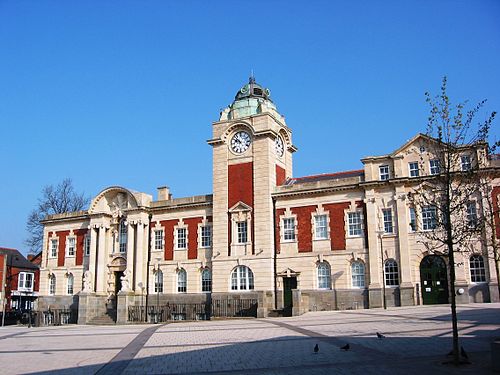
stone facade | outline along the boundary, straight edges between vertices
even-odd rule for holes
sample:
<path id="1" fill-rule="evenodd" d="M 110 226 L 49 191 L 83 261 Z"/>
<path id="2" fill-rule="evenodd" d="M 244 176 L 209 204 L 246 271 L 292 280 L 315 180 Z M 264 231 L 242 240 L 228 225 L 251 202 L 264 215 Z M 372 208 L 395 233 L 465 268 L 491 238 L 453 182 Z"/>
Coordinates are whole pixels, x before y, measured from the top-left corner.
<path id="1" fill-rule="evenodd" d="M 237 93 L 235 100 L 212 125 L 212 136 L 208 143 L 213 148 L 213 194 L 173 199 L 167 186 L 159 188 L 156 201 L 150 194 L 134 192 L 122 187 L 106 188 L 93 199 L 89 210 L 52 216 L 45 220 L 43 259 L 41 264 L 40 305 L 65 308 L 78 304 L 80 324 L 113 309 L 119 322 L 126 322 L 126 308 L 131 305 L 178 303 L 205 303 L 213 298 L 234 299 L 250 298 L 259 300 L 257 316 L 267 316 L 274 309 L 295 315 L 314 310 L 355 309 L 443 302 L 426 298 L 432 282 L 444 293 L 458 293 L 458 302 L 463 303 L 498 300 L 497 283 L 493 262 L 488 259 L 488 248 L 477 243 L 475 254 L 482 258 L 485 279 L 474 283 L 469 268 L 471 254 L 458 255 L 457 282 L 460 292 L 443 289 L 442 280 L 423 280 L 421 265 L 426 256 L 438 256 L 424 247 L 423 217 L 414 212 L 408 197 L 424 176 L 432 175 L 433 154 L 421 151 L 433 140 L 420 134 L 389 155 L 362 158 L 364 168 L 360 170 L 296 178 L 292 174 L 292 155 L 297 150 L 292 141 L 292 132 L 269 97 L 269 91 L 252 80 Z M 472 161 L 479 162 L 483 149 L 477 147 L 466 150 Z M 484 167 L 497 172 L 498 166 L 487 158 Z"/>

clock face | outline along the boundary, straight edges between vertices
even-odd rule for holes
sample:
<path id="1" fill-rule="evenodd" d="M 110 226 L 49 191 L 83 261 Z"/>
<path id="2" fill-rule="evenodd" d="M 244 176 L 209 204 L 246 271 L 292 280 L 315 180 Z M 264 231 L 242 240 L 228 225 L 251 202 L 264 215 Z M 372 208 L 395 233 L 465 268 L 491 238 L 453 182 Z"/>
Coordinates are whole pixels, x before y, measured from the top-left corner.
<path id="1" fill-rule="evenodd" d="M 239 131 L 232 137 L 231 142 L 231 149 L 236 153 L 240 154 L 246 151 L 249 147 L 251 142 L 251 138 L 249 134 L 247 132 L 243 131 Z"/>
<path id="2" fill-rule="evenodd" d="M 284 149 L 284 144 L 282 138 L 279 136 L 277 136 L 275 140 L 275 147 L 277 155 L 281 157 L 282 155 L 283 157 Z"/>

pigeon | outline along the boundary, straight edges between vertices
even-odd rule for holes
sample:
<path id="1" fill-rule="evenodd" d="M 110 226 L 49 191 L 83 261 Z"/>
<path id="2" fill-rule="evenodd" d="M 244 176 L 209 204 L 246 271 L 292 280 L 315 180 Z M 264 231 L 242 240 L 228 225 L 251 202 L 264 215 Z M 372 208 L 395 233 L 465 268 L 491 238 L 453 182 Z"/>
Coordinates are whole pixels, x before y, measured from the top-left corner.
<path id="1" fill-rule="evenodd" d="M 468 359 L 468 356 L 463 347 L 462 345 L 461 348 L 460 353 L 463 358 Z"/>
<path id="2" fill-rule="evenodd" d="M 384 337 L 386 336 L 378 332 L 376 332 L 376 334 L 379 340 L 380 339 L 386 338 Z"/>
<path id="3" fill-rule="evenodd" d="M 348 342 L 347 344 L 339 348 L 342 350 L 347 351 L 350 349 L 350 346 Z"/>
<path id="4" fill-rule="evenodd" d="M 317 343 L 314 348 L 315 349 L 313 349 L 315 354 L 319 352 L 319 346 Z"/>

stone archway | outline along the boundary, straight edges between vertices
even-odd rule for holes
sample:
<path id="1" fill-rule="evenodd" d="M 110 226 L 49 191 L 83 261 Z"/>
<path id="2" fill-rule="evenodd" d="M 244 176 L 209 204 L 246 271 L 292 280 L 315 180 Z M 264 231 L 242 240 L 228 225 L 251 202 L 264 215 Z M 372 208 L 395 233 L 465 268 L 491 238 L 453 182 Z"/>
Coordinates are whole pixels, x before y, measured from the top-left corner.
<path id="1" fill-rule="evenodd" d="M 117 295 L 121 288 L 121 280 L 123 276 L 126 269 L 127 261 L 122 255 L 119 255 L 114 257 L 108 265 L 108 275 L 107 288 L 108 300 L 112 307 L 116 308 Z"/>

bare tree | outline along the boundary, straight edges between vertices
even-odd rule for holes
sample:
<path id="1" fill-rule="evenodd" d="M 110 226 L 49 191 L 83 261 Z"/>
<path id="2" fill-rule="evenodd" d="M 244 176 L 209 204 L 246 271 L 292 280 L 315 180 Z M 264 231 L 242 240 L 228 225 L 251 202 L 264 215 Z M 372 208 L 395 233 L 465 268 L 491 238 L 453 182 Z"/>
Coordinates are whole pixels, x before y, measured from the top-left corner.
<path id="1" fill-rule="evenodd" d="M 43 233 L 43 225 L 39 222 L 49 215 L 62 213 L 79 211 L 88 206 L 90 199 L 83 194 L 76 193 L 72 183 L 72 179 L 65 179 L 56 186 L 52 185 L 45 186 L 42 191 L 42 197 L 38 199 L 38 203 L 36 208 L 32 210 L 27 220 L 26 228 L 29 234 L 28 238 L 25 242 L 31 252 L 38 252 L 42 249 Z"/>
<path id="2" fill-rule="evenodd" d="M 486 216 L 481 214 L 482 210 L 481 184 L 483 171 L 488 168 L 488 135 L 496 113 L 491 113 L 484 121 L 477 123 L 477 117 L 486 101 L 482 101 L 468 110 L 465 103 L 452 104 L 447 94 L 447 80 L 444 76 L 440 94 L 434 97 L 426 93 L 426 100 L 430 107 L 430 114 L 428 119 L 427 134 L 420 148 L 422 169 L 424 164 L 429 165 L 430 175 L 421 178 L 410 193 L 410 202 L 420 211 L 422 227 L 420 233 L 421 242 L 431 254 L 438 254 L 448 258 L 448 262 L 453 339 L 453 363 L 457 366 L 460 362 L 457 315 L 456 310 L 456 252 L 480 251 L 484 238 L 483 233 Z"/>

